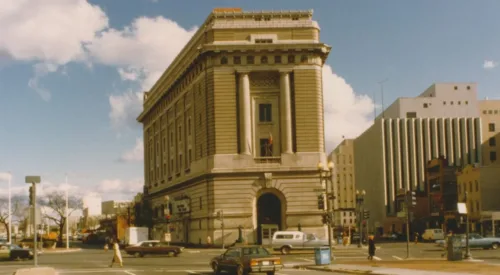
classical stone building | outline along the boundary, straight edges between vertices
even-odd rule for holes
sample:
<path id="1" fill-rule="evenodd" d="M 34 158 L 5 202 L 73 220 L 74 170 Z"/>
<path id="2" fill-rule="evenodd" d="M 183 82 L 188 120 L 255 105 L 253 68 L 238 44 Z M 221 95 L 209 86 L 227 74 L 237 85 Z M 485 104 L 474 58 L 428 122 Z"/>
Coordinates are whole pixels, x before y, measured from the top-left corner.
<path id="1" fill-rule="evenodd" d="M 322 67 L 331 49 L 319 40 L 319 26 L 312 18 L 312 11 L 247 12 L 240 9 L 214 9 L 210 15 L 149 92 L 144 94 L 144 110 L 137 119 L 144 125 L 145 171 L 144 200 L 149 201 L 154 209 L 155 223 L 154 238 L 161 238 L 167 227 L 163 217 L 170 211 L 170 227 L 172 242 L 189 243 L 205 243 L 208 237 L 215 243 L 232 243 L 237 239 L 239 227 L 250 244 L 265 241 L 273 230 L 295 230 L 300 225 L 303 231 L 325 235 L 325 229 L 321 222 L 322 210 L 318 210 L 315 190 L 322 186 L 317 168 L 320 161 L 325 162 L 323 114 Z"/>

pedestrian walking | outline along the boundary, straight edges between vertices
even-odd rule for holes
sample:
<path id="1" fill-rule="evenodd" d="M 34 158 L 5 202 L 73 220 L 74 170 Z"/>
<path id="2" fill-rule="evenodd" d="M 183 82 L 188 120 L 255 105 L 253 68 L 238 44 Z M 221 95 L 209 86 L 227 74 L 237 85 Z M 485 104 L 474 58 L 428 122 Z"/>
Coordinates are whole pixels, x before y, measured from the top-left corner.
<path id="1" fill-rule="evenodd" d="M 415 232 L 415 244 L 418 244 L 419 237 L 419 233 L 417 232 Z"/>
<path id="2" fill-rule="evenodd" d="M 114 262 L 115 263 L 119 263 L 121 268 L 122 266 L 123 268 L 123 262 L 120 250 L 119 241 L 118 239 L 114 239 L 113 242 L 113 252 L 114 250 L 113 256 L 112 263 L 111 261 L 110 267 L 113 267 Z"/>
<path id="3" fill-rule="evenodd" d="M 369 254 L 368 258 L 369 260 L 373 260 L 374 255 L 375 257 L 376 246 L 375 248 L 374 236 L 372 235 L 369 236 L 368 245 L 368 254 Z"/>

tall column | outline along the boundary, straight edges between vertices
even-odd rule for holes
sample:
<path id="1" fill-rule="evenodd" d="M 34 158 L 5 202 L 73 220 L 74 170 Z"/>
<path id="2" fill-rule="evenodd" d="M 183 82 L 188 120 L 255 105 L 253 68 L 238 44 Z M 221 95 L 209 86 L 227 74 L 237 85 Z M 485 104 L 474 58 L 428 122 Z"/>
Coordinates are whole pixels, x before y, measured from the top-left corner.
<path id="1" fill-rule="evenodd" d="M 240 146 L 241 154 L 250 155 L 252 151 L 251 124 L 251 113 L 250 88 L 249 77 L 248 72 L 242 72 L 239 76 L 239 99 L 240 121 Z"/>
<path id="2" fill-rule="evenodd" d="M 291 104 L 290 83 L 289 76 L 289 72 L 280 72 L 280 113 L 282 133 L 281 137 L 282 143 L 282 152 L 289 154 L 293 153 L 292 148 L 292 129 Z"/>

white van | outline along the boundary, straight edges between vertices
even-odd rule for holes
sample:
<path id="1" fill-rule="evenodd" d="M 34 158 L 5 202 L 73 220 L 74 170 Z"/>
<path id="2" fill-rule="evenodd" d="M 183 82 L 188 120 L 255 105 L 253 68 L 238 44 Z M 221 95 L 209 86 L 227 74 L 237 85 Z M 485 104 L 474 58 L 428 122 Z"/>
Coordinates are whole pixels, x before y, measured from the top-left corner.
<path id="1" fill-rule="evenodd" d="M 316 234 L 306 233 L 298 231 L 278 231 L 274 233 L 272 240 L 272 246 L 273 250 L 280 250 L 283 255 L 289 254 L 291 250 L 308 250 L 320 247 L 328 246 L 328 240 L 317 238 Z"/>
<path id="2" fill-rule="evenodd" d="M 425 241 L 430 241 L 443 240 L 445 237 L 445 235 L 442 229 L 434 228 L 436 229 L 426 229 L 424 233 L 422 235 L 422 239 Z"/>

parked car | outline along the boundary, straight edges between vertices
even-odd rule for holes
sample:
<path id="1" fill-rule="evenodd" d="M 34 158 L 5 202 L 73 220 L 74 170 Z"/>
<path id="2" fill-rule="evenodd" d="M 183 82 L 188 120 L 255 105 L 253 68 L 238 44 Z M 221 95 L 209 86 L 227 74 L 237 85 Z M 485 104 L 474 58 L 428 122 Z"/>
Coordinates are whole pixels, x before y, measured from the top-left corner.
<path id="1" fill-rule="evenodd" d="M 484 237 L 476 233 L 472 233 L 470 234 L 469 235 L 469 248 L 475 248 L 492 249 L 497 250 L 500 245 L 500 238 L 492 237 Z M 443 247 L 447 247 L 447 244 L 445 240 L 439 240 L 435 242 L 437 246 Z M 464 248 L 466 247 L 466 242 L 465 235 L 460 235 L 461 239 L 461 247 Z"/>
<path id="2" fill-rule="evenodd" d="M 125 247 L 124 251 L 125 250 L 127 254 L 136 256 L 137 257 L 143 257 L 146 255 L 172 255 L 176 257 L 184 250 L 184 247 L 169 245 L 168 243 L 155 240 L 146 241 L 140 242 L 134 245 Z"/>
<path id="3" fill-rule="evenodd" d="M 33 259 L 33 251 L 30 249 L 26 249 L 22 248 L 17 245 L 13 244 L 0 244 L 0 258 L 5 259 L 15 260 L 16 259 Z M 40 254 L 40 252 L 37 253 Z"/>
<path id="4" fill-rule="evenodd" d="M 251 273 L 267 273 L 267 275 L 274 275 L 275 273 L 283 268 L 280 257 L 271 255 L 271 253 L 266 249 L 260 246 L 254 246 L 246 245 L 248 246 L 233 247 L 228 249 L 222 254 L 213 258 L 209 263 L 215 274 L 221 274 L 222 271 L 231 272 L 236 272 L 237 275 L 241 275 Z"/>
<path id="5" fill-rule="evenodd" d="M 289 254 L 291 250 L 310 250 L 319 247 L 328 246 L 328 240 L 317 238 L 316 234 L 306 233 L 298 231 L 278 231 L 274 233 L 272 240 L 272 246 L 273 250 L 280 250 L 283 255 Z"/>

